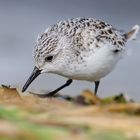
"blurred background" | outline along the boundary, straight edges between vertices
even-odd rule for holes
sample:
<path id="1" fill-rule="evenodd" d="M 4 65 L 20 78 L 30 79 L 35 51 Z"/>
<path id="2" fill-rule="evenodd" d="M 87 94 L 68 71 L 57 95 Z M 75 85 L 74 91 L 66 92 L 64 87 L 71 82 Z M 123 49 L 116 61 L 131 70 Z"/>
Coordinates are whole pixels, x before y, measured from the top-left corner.
<path id="1" fill-rule="evenodd" d="M 140 24 L 140 0 L 118 0 L 114 1 L 110 0 L 24 0 L 20 1 L 16 0 L 0 0 L 0 84 L 16 86 L 20 88 L 23 86 L 33 69 L 34 65 L 34 61 L 32 55 L 32 50 L 35 45 L 37 36 L 43 32 L 49 25 L 57 22 L 64 19 L 76 17 L 92 17 L 97 19 L 101 19 L 113 25 L 114 27 L 128 31 L 129 31 L 132 26 L 136 24 Z M 128 52 L 127 56 L 120 61 L 117 66 L 115 70 L 109 75 L 102 80 L 98 93 L 99 96 L 103 97 L 115 94 L 122 92 L 127 94 L 131 97 L 135 99 L 140 101 L 140 87 L 139 83 L 140 79 L 140 44 L 136 41 L 132 41 L 127 44 Z M 43 91 L 52 90 L 65 83 L 66 80 L 67 79 L 53 74 L 43 74 L 38 77 L 31 85 L 28 90 Z M 76 95 L 80 93 L 85 89 L 94 90 L 94 84 L 92 83 L 81 81 L 74 81 L 72 85 L 68 87 L 61 91 L 61 93 L 66 94 Z M 140 32 L 137 37 L 140 38 Z"/>

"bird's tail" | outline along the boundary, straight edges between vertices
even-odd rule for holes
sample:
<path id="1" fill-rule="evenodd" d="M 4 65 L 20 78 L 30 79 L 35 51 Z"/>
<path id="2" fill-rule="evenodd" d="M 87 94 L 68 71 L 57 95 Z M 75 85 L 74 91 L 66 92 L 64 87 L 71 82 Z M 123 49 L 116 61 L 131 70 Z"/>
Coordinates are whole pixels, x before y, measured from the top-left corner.
<path id="1" fill-rule="evenodd" d="M 133 26 L 131 30 L 128 32 L 124 34 L 127 40 L 128 41 L 137 39 L 136 38 L 136 36 L 140 28 L 140 26 L 138 25 L 134 25 L 136 26 Z"/>

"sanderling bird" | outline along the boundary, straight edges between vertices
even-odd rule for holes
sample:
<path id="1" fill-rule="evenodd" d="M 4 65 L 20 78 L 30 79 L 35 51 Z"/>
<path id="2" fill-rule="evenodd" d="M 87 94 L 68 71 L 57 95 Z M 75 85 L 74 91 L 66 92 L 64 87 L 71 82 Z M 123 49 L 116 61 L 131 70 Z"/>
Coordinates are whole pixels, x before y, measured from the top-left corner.
<path id="1" fill-rule="evenodd" d="M 70 19 L 58 22 L 58 23 L 51 26 L 40 36 L 38 37 L 35 49 L 34 50 L 35 67 L 31 75 L 23 87 L 22 92 L 24 92 L 35 78 L 40 74 L 45 73 L 54 73 L 68 78 L 65 84 L 61 86 L 55 90 L 49 93 L 44 95 L 44 97 L 52 96 L 62 89 L 71 84 L 73 80 L 84 80 L 96 83 L 95 84 L 95 89 L 94 91 L 96 95 L 100 81 L 100 79 L 104 77 L 111 72 L 117 63 L 120 59 L 125 53 L 126 49 L 125 45 L 127 41 L 135 39 L 137 32 L 138 34 L 139 26 L 135 25 L 129 32 L 125 32 L 116 29 L 112 26 L 105 22 L 91 18 L 74 18 Z"/>

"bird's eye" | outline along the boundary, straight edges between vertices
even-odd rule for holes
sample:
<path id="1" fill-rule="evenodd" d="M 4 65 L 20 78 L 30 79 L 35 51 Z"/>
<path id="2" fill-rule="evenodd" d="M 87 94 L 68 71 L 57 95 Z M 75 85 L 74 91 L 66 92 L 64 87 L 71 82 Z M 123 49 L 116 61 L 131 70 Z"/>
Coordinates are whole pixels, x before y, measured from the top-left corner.
<path id="1" fill-rule="evenodd" d="M 53 57 L 54 56 L 47 56 L 45 59 L 45 61 L 50 62 L 52 61 Z"/>

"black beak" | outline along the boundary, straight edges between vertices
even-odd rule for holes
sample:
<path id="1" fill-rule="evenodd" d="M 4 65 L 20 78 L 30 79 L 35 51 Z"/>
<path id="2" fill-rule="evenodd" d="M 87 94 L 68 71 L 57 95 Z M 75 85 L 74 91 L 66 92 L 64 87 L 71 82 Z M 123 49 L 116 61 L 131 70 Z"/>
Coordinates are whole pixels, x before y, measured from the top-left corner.
<path id="1" fill-rule="evenodd" d="M 22 92 L 24 92 L 32 82 L 41 72 L 41 70 L 40 70 L 35 66 L 33 71 L 31 75 L 25 84 L 22 89 Z"/>

